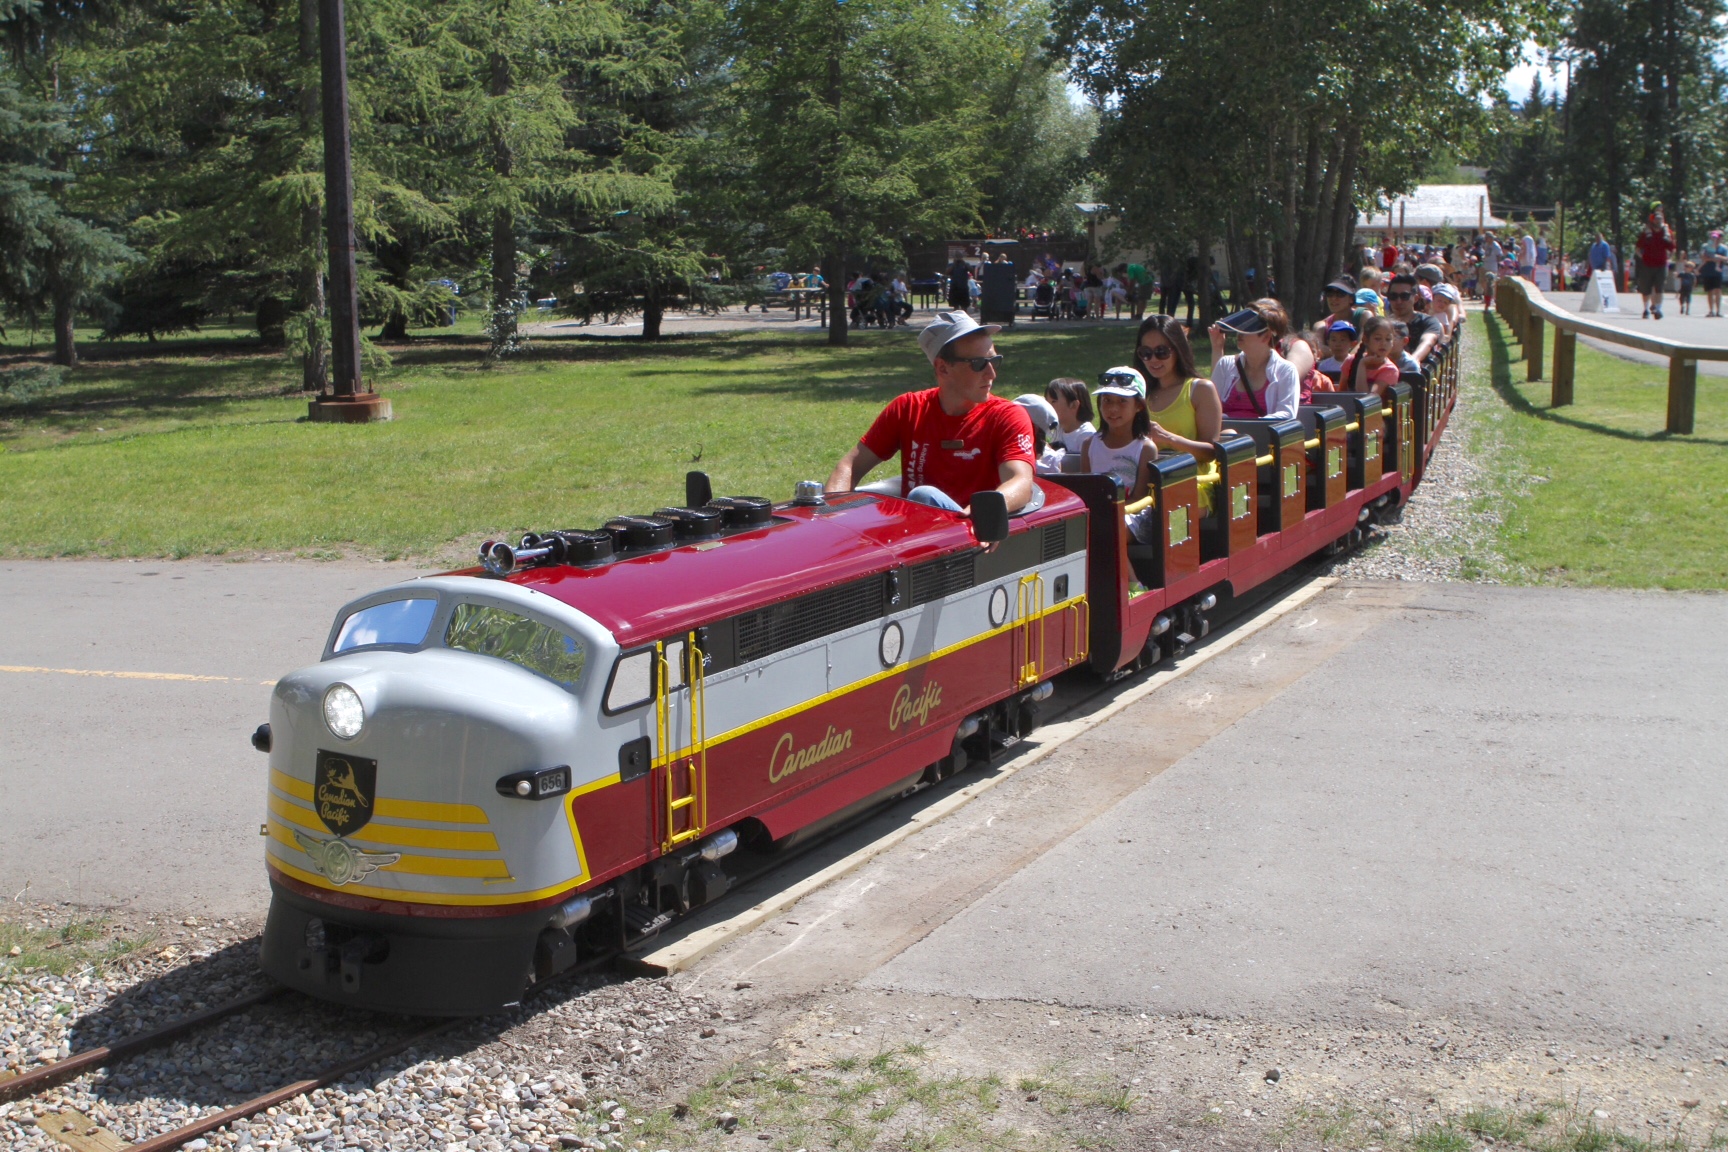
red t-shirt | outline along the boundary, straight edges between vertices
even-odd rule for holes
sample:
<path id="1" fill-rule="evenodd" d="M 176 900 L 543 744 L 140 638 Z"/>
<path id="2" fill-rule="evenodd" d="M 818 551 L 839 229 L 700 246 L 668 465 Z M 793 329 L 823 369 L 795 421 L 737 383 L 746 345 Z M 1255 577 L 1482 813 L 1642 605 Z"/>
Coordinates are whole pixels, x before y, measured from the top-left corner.
<path id="1" fill-rule="evenodd" d="M 1665 267 L 1668 261 L 1669 254 L 1674 251 L 1676 246 L 1666 233 L 1661 231 L 1653 232 L 1645 231 L 1640 234 L 1636 244 L 1640 262 L 1647 267 Z"/>
<path id="2" fill-rule="evenodd" d="M 975 492 L 996 489 L 1001 483 L 999 465 L 1014 459 L 1035 465 L 1033 428 L 1024 408 L 994 395 L 959 418 L 947 415 L 940 405 L 938 388 L 902 394 L 889 403 L 860 441 L 864 447 L 884 461 L 900 453 L 903 493 L 921 485 L 934 485 L 964 507 L 969 505 Z"/>

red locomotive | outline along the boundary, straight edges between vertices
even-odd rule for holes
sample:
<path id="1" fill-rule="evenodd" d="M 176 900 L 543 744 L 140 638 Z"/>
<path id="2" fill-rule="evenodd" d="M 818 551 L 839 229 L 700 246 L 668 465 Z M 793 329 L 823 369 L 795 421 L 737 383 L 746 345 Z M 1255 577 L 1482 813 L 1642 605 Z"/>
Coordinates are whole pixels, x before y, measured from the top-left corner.
<path id="1" fill-rule="evenodd" d="M 262 964 L 281 983 L 339 1001 L 410 1013 L 461 1014 L 495 1011 L 586 955 L 641 946 L 677 915 L 728 890 L 727 856 L 742 842 L 767 850 L 990 756 L 1032 728 L 1053 676 L 1082 665 L 1109 676 L 1159 661 L 1205 633 L 1218 604 L 1355 535 L 1367 518 L 1408 498 L 1450 411 L 1456 370 L 1449 357 L 1428 381 L 1398 385 L 1386 410 L 1372 395 L 1329 394 L 1294 421 L 1239 421 L 1217 447 L 1222 482 L 1206 513 L 1191 456 L 1158 459 L 1152 497 L 1162 527 L 1154 545 L 1130 541 L 1119 482 L 1106 475 L 1040 477 L 1038 496 L 993 549 L 982 549 L 969 520 L 869 490 L 825 497 L 803 486 L 794 502 L 711 497 L 695 473 L 684 506 L 483 550 L 484 567 L 385 588 L 343 608 L 320 663 L 283 678 L 255 743 L 270 753 L 268 866 L 273 892 Z"/>

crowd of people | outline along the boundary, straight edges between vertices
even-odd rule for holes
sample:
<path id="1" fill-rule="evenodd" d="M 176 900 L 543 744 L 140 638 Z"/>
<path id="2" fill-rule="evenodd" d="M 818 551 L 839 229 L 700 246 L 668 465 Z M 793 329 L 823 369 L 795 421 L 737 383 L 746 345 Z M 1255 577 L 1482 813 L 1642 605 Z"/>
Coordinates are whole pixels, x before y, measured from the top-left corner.
<path id="1" fill-rule="evenodd" d="M 1080 377 L 1058 376 L 1042 390 L 1007 401 L 992 391 L 1004 358 L 993 344 L 1000 325 L 980 323 L 957 304 L 937 316 L 918 339 L 935 376 L 935 387 L 896 397 L 836 467 L 827 484 L 829 491 L 852 491 L 876 465 L 899 455 L 903 496 L 965 516 L 977 492 L 999 490 L 1011 512 L 1030 500 L 1035 475 L 1068 472 L 1112 473 L 1120 478 L 1131 502 L 1147 494 L 1151 465 L 1163 451 L 1189 453 L 1199 462 L 1202 500 L 1212 506 L 1219 477 L 1214 445 L 1234 421 L 1296 418 L 1299 407 L 1328 392 L 1386 393 L 1403 379 L 1421 378 L 1456 336 L 1465 316 L 1463 295 L 1439 263 L 1410 264 L 1401 252 L 1389 269 L 1367 264 L 1359 279 L 1343 274 L 1324 287 L 1325 317 L 1309 328 L 1294 327 L 1284 306 L 1272 296 L 1258 299 L 1209 326 L 1210 377 L 1198 374 L 1188 326 L 1171 314 L 1157 313 L 1140 318 L 1130 363 L 1107 369 L 1092 389 Z M 1129 532 L 1149 542 L 1156 526 L 1149 512 L 1129 517 Z"/>

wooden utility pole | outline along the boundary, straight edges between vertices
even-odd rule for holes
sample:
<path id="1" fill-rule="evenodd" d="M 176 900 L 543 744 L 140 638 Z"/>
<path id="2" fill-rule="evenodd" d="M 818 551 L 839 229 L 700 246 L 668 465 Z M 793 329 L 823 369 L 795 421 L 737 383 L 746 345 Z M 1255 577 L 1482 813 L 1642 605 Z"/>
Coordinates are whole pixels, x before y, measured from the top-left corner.
<path id="1" fill-rule="evenodd" d="M 349 111 L 346 69 L 344 0 L 319 0 L 321 96 L 323 127 L 328 268 L 327 281 L 332 353 L 331 362 L 332 393 L 310 402 L 310 419 L 325 422 L 365 422 L 390 418 L 390 402 L 365 388 L 362 380 L 357 299 Z"/>

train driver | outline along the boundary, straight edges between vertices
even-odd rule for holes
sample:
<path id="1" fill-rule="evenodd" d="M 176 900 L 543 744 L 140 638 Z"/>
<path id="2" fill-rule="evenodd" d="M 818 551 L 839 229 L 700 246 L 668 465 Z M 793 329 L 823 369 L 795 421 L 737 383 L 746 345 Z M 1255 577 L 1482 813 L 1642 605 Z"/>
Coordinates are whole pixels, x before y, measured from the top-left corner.
<path id="1" fill-rule="evenodd" d="M 1033 430 L 1025 409 L 991 393 L 1001 359 L 992 340 L 1000 325 L 980 325 L 963 311 L 945 311 L 920 333 L 919 344 L 933 366 L 936 387 L 907 393 L 891 400 L 862 438 L 839 462 L 825 485 L 828 492 L 849 492 L 878 464 L 898 453 L 901 458 L 902 492 L 907 499 L 967 515 L 973 493 L 993 489 L 1001 492 L 1011 513 L 1024 507 L 1032 497 L 1035 459 Z"/>

